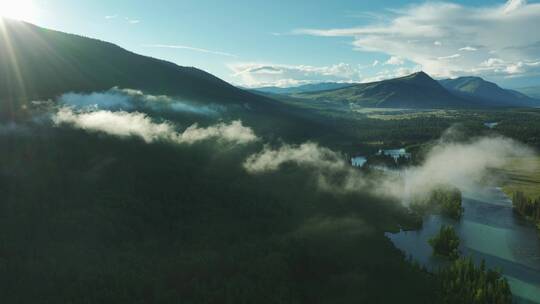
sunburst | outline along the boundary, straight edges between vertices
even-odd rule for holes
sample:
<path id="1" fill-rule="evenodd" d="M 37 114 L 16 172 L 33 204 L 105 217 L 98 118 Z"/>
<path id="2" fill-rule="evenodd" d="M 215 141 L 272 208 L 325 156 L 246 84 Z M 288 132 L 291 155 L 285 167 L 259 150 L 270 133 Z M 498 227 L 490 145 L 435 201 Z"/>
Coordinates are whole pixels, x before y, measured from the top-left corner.
<path id="1" fill-rule="evenodd" d="M 3 17 L 17 20 L 32 21 L 36 18 L 36 8 L 34 4 L 31 0 L 0 0 L 0 17 Z"/>

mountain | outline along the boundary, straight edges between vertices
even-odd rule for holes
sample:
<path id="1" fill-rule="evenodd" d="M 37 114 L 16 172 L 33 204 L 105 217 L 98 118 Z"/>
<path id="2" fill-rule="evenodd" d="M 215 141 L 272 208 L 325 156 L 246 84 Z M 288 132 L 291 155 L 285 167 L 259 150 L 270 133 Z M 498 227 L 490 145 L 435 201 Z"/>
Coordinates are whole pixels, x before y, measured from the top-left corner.
<path id="1" fill-rule="evenodd" d="M 293 96 L 297 97 L 322 101 L 354 103 L 361 106 L 372 107 L 401 108 L 441 108 L 470 106 L 467 100 L 452 94 L 436 81 L 424 72 L 419 72 L 404 77 L 376 82 L 355 85 L 330 91 L 306 93 L 294 94 Z"/>
<path id="2" fill-rule="evenodd" d="M 536 99 L 540 99 L 540 86 L 530 86 L 532 87 L 528 87 L 516 89 L 516 91 L 517 91 L 524 94 Z"/>
<path id="3" fill-rule="evenodd" d="M 348 87 L 355 85 L 350 83 L 343 83 L 328 82 L 324 83 L 319 83 L 302 85 L 294 87 L 287 87 L 285 88 L 272 86 L 256 88 L 252 89 L 252 90 L 261 92 L 265 93 L 278 94 L 293 94 L 314 92 L 332 90 Z"/>
<path id="4" fill-rule="evenodd" d="M 538 101 L 522 93 L 516 91 L 504 89 L 500 87 L 496 84 L 485 80 L 479 77 L 461 77 L 454 79 L 450 79 L 440 80 L 441 85 L 453 93 L 464 98 L 472 100 L 478 103 L 483 103 L 488 106 L 533 106 L 538 103 Z"/>
<path id="5" fill-rule="evenodd" d="M 149 94 L 170 96 L 198 104 L 207 103 L 223 105 L 227 109 L 217 119 L 240 119 L 255 130 L 257 134 L 269 135 L 278 134 L 283 138 L 294 140 L 307 137 L 312 138 L 339 136 L 333 127 L 329 127 L 320 117 L 295 107 L 278 102 L 271 98 L 238 88 L 202 70 L 192 67 L 185 67 L 169 62 L 136 54 L 111 43 L 43 28 L 24 22 L 0 18 L 0 121 L 15 121 L 28 115 L 25 104 L 32 100 L 51 99 L 68 92 L 88 93 L 105 91 L 115 87 L 137 89 Z M 196 122 L 202 117 L 186 117 L 187 113 L 181 117 L 181 123 Z M 179 119 L 178 114 L 167 113 L 169 119 Z"/>
<path id="6" fill-rule="evenodd" d="M 107 90 L 115 86 L 126 88 L 136 88 L 150 93 L 165 94 L 200 101 L 208 101 L 224 103 L 255 103 L 265 98 L 237 88 L 208 73 L 193 67 L 184 67 L 165 61 L 136 54 L 111 43 L 42 28 L 25 22 L 0 18 L 0 99 L 16 101 L 44 98 L 53 98 L 68 91 L 86 92 Z"/>

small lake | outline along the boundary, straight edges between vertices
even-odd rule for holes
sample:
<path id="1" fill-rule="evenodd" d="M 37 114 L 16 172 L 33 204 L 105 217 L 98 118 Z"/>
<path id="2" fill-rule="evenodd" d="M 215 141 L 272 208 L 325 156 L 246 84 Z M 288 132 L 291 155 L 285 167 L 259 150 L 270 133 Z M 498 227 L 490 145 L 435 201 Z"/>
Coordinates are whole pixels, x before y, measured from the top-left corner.
<path id="1" fill-rule="evenodd" d="M 433 256 L 428 240 L 435 235 L 443 224 L 450 224 L 454 226 L 461 239 L 461 252 L 463 256 L 472 256 L 475 261 L 479 263 L 482 259 L 486 260 L 486 265 L 491 268 L 499 268 L 508 280 L 517 303 L 540 303 L 540 239 L 535 227 L 530 223 L 513 213 L 511 200 L 498 188 L 489 188 L 480 193 L 464 193 L 463 206 L 466 210 L 461 220 L 457 221 L 437 215 L 430 215 L 425 218 L 423 228 L 416 231 L 404 231 L 397 233 L 386 233 L 394 245 L 428 268 L 434 270 L 448 262 L 443 259 Z"/>

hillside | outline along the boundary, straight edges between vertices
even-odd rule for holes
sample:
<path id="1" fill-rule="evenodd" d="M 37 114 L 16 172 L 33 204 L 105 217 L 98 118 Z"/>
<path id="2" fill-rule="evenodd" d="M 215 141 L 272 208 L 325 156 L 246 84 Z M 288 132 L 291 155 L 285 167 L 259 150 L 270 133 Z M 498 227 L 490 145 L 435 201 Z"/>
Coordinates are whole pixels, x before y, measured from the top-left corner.
<path id="1" fill-rule="evenodd" d="M 443 108 L 468 106 L 467 101 L 450 93 L 436 81 L 424 72 L 419 72 L 404 77 L 376 82 L 361 84 L 335 90 L 320 92 L 296 94 L 293 96 L 297 97 L 321 101 L 353 103 L 361 106 L 372 107 L 401 108 Z"/>
<path id="2" fill-rule="evenodd" d="M 479 77 L 460 77 L 455 79 L 446 79 L 440 81 L 441 85 L 453 93 L 464 98 L 473 100 L 479 103 L 483 103 L 487 106 L 531 106 L 536 105 L 537 101 L 519 92 L 511 90 L 503 89 L 494 83 L 486 81 Z"/>
<path id="3" fill-rule="evenodd" d="M 278 94 L 293 94 L 315 92 L 331 90 L 339 89 L 351 86 L 355 84 L 348 83 L 324 82 L 326 83 L 319 83 L 309 84 L 292 87 L 284 87 L 286 88 L 272 86 L 266 87 L 255 88 L 251 90 L 265 93 Z"/>
<path id="4" fill-rule="evenodd" d="M 127 88 L 135 88 L 153 93 L 166 94 L 191 99 L 224 103 L 238 103 L 251 102 L 261 97 L 239 89 L 206 72 L 193 67 L 184 67 L 168 62 L 136 54 L 110 43 L 79 36 L 46 29 L 24 22 L 5 19 L 0 21 L 3 33 L 0 37 L 0 90 L 0 99 L 13 100 L 30 100 L 40 98 L 51 98 L 69 91 L 85 92 L 106 90 L 116 86 Z"/>
<path id="5" fill-rule="evenodd" d="M 25 116 L 28 102 L 39 99 L 53 99 L 65 93 L 72 92 L 85 93 L 106 91 L 114 87 L 137 89 L 149 94 L 166 95 L 200 105 L 207 104 L 224 106 L 226 110 L 215 119 L 240 119 L 259 133 L 268 135 L 279 134 L 282 138 L 295 139 L 307 137 L 322 138 L 341 136 L 318 115 L 276 101 L 269 97 L 240 89 L 206 72 L 196 68 L 179 66 L 173 63 L 139 55 L 107 42 L 46 29 L 24 22 L 9 20 L 3 20 L 4 34 L 0 36 L 0 121 L 8 120 L 13 121 Z M 184 123 L 200 121 L 201 117 L 179 117 L 176 113 L 174 118 Z"/>

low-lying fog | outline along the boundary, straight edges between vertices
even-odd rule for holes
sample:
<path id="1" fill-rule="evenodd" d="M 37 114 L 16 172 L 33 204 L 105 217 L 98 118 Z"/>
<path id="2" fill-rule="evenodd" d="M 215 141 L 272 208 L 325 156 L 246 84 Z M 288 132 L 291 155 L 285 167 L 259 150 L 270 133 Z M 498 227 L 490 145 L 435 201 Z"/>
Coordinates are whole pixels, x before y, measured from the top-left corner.
<path id="1" fill-rule="evenodd" d="M 287 164 L 292 164 L 309 169 L 310 177 L 316 179 L 320 191 L 341 192 L 368 192 L 379 196 L 390 197 L 407 203 L 411 197 L 425 194 L 438 185 L 445 184 L 453 185 L 465 191 L 470 191 L 481 183 L 491 178 L 491 169 L 501 169 L 513 158 L 525 157 L 535 155 L 534 151 L 522 144 L 511 139 L 500 136 L 465 138 L 460 132 L 452 128 L 427 150 L 424 161 L 420 165 L 408 167 L 392 173 L 366 174 L 350 165 L 342 154 L 312 142 L 295 145 L 284 143 L 280 145 L 271 145 L 239 120 L 225 122 L 219 120 L 220 113 L 227 111 L 226 107 L 219 105 L 201 105 L 164 96 L 147 95 L 138 90 L 113 88 L 109 91 L 89 94 L 79 94 L 71 93 L 61 96 L 51 115 L 51 120 L 54 126 L 67 126 L 92 132 L 99 132 L 120 137 L 138 137 L 148 144 L 158 141 L 162 141 L 180 145 L 190 145 L 201 141 L 212 140 L 237 145 L 258 145 L 260 151 L 246 157 L 242 165 L 248 174 L 274 174 Z M 175 123 L 145 112 L 145 110 L 156 111 L 178 111 L 191 113 L 195 115 L 208 115 L 216 117 L 218 122 L 206 127 L 199 127 L 196 123 L 182 130 Z"/>

